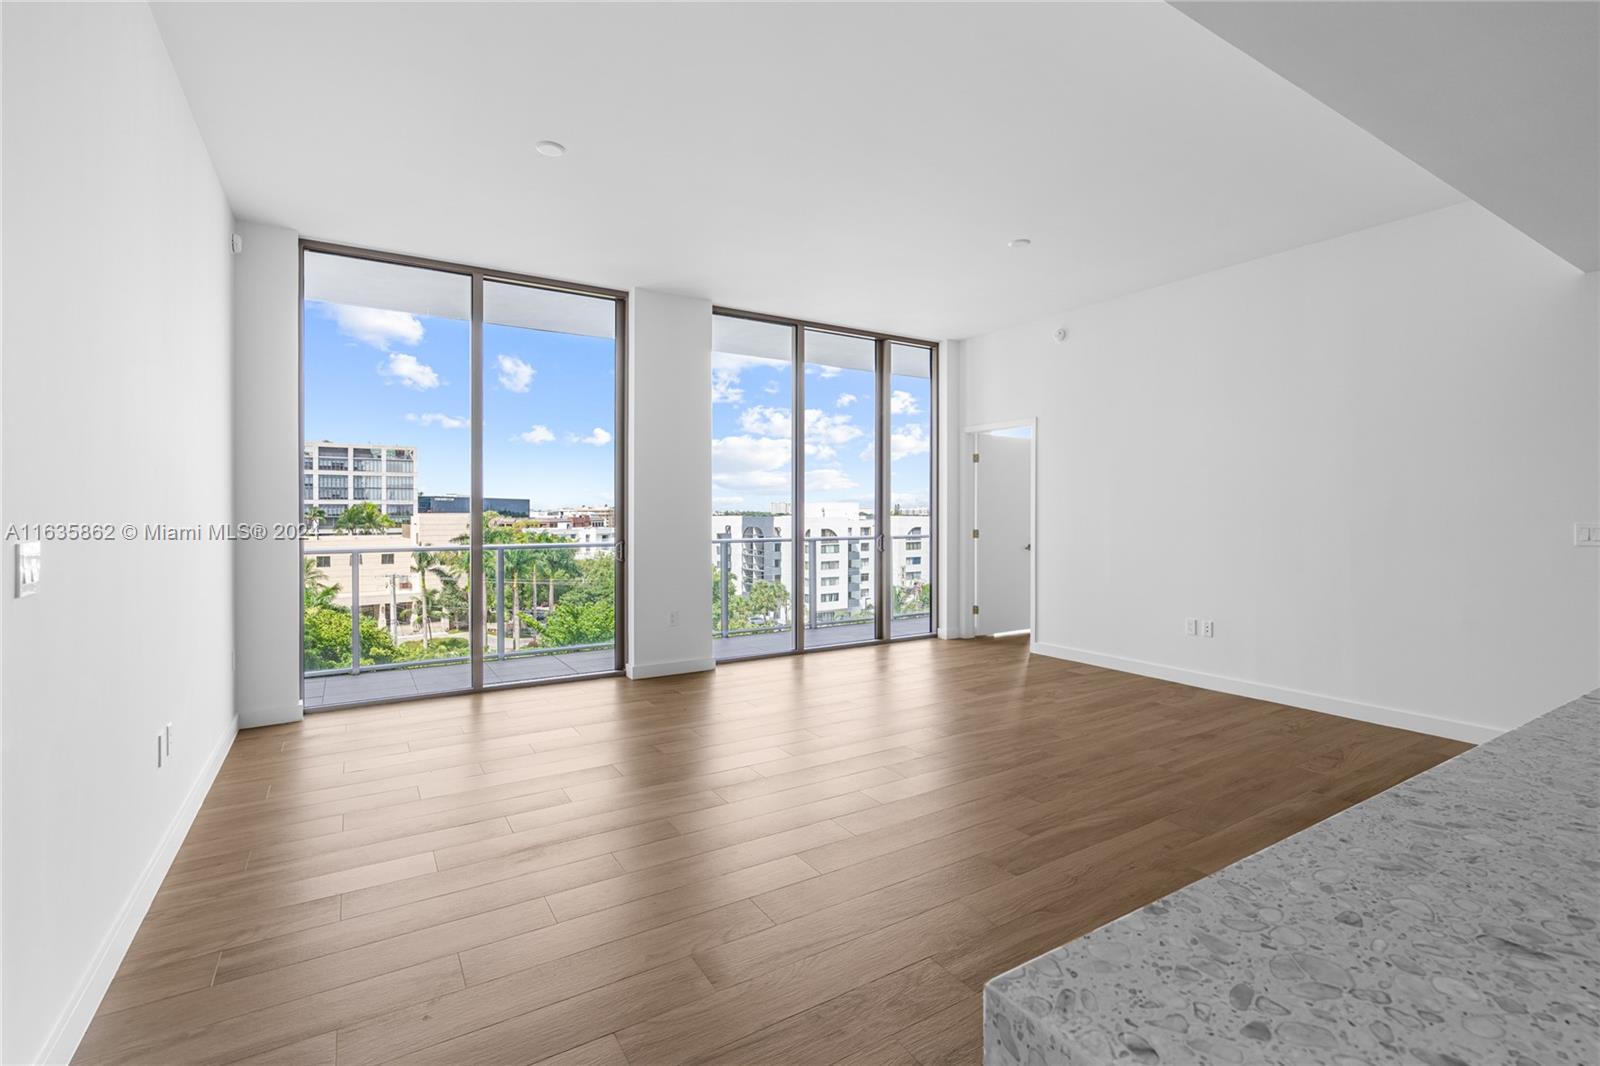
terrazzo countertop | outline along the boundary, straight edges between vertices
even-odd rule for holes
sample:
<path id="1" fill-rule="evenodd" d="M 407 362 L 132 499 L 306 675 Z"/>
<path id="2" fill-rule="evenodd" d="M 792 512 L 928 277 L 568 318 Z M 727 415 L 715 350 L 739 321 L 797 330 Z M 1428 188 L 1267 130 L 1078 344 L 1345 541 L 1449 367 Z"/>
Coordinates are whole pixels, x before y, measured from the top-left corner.
<path id="1" fill-rule="evenodd" d="M 988 982 L 984 993 L 985 1064 L 1316 1064 L 1405 1063 L 1417 1066 L 1600 1064 L 1600 695 L 1599 690 Z"/>

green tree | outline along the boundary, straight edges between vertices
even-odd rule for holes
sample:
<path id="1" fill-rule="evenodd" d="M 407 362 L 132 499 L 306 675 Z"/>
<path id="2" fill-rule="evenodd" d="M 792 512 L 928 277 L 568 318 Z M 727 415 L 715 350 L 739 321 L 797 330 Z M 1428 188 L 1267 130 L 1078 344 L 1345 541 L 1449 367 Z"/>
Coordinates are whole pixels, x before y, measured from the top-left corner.
<path id="1" fill-rule="evenodd" d="M 759 581 L 754 583 L 744 597 L 750 621 L 757 621 L 767 624 L 781 624 L 789 603 L 789 594 L 787 588 L 779 582 Z"/>
<path id="2" fill-rule="evenodd" d="M 560 597 L 556 606 L 542 622 L 536 623 L 541 647 L 609 643 L 615 639 L 615 567 L 611 558 L 607 556 L 575 561 L 573 565 L 578 577 Z"/>
<path id="3" fill-rule="evenodd" d="M 305 509 L 303 520 L 312 526 L 313 530 L 319 528 L 322 522 L 326 521 L 327 515 L 324 509 L 317 505 L 311 505 Z"/>
<path id="4" fill-rule="evenodd" d="M 335 523 L 335 529 L 343 532 L 358 533 L 374 533 L 396 528 L 399 524 L 384 514 L 377 504 L 370 502 L 361 502 L 351 506 L 341 513 Z"/>

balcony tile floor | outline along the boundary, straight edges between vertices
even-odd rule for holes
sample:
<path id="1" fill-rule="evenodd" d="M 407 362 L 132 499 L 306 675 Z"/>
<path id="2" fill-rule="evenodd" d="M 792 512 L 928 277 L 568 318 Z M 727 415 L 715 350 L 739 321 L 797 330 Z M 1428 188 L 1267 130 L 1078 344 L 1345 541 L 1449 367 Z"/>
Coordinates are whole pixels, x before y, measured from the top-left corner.
<path id="1" fill-rule="evenodd" d="M 469 686 L 469 666 L 464 662 L 431 667 L 332 675 L 305 679 L 304 710 L 313 711 L 352 704 L 465 691 Z M 600 649 L 485 663 L 485 680 L 488 685 L 505 684 L 609 672 L 615 667 L 611 649 Z M 714 640 L 714 655 L 720 661 L 792 651 L 792 632 L 744 635 Z M 807 632 L 807 647 L 833 647 L 870 641 L 874 631 L 870 622 L 821 628 Z M 896 619 L 891 630 L 895 637 L 925 634 L 929 631 L 927 618 Z"/>
<path id="2" fill-rule="evenodd" d="M 453 663 L 432 667 L 333 675 L 305 679 L 304 709 L 310 711 L 357 703 L 430 695 L 466 690 L 471 682 L 467 663 Z M 608 672 L 614 669 L 614 654 L 609 648 L 485 663 L 485 683 L 495 685 Z"/>
<path id="3" fill-rule="evenodd" d="M 793 649 L 793 632 L 781 632 L 744 635 L 714 639 L 714 655 L 718 662 L 728 660 L 786 652 Z M 834 647 L 865 642 L 873 640 L 874 626 L 869 622 L 826 627 L 806 632 L 806 646 L 810 648 Z M 928 618 L 896 619 L 892 624 L 891 632 L 893 637 L 920 635 L 930 632 Z"/>

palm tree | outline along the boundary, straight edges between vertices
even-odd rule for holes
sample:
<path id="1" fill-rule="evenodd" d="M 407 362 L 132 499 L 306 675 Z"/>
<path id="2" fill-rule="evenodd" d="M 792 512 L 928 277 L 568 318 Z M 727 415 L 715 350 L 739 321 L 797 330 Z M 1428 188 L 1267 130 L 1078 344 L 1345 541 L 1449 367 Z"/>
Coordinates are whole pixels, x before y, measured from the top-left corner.
<path id="1" fill-rule="evenodd" d="M 412 556 L 412 570 L 418 574 L 422 617 L 422 647 L 427 648 L 431 639 L 431 612 L 427 580 L 428 571 L 432 570 L 443 579 L 443 575 L 441 567 L 444 562 L 440 555 L 454 553 L 439 553 L 424 551 L 413 551 Z"/>
<path id="2" fill-rule="evenodd" d="M 335 524 L 336 530 L 353 533 L 372 533 L 394 528 L 400 524 L 385 514 L 375 503 L 363 502 L 351 506 L 341 513 Z"/>
<path id="3" fill-rule="evenodd" d="M 558 578 L 574 578 L 580 576 L 582 572 L 577 562 L 575 550 L 545 549 L 530 552 L 532 565 L 537 577 L 546 581 L 548 585 L 546 611 L 554 613 L 557 603 L 556 585 Z M 570 539 L 542 531 L 534 531 L 529 538 L 530 543 L 571 544 Z"/>
<path id="4" fill-rule="evenodd" d="M 318 531 L 322 522 L 326 521 L 327 515 L 324 509 L 317 505 L 312 505 L 304 510 L 304 521 L 311 525 L 313 532 Z"/>
<path id="5" fill-rule="evenodd" d="M 330 583 L 312 558 L 307 557 L 303 563 L 303 591 L 305 607 L 310 608 L 328 607 L 332 605 L 333 596 L 340 590 L 338 585 Z"/>

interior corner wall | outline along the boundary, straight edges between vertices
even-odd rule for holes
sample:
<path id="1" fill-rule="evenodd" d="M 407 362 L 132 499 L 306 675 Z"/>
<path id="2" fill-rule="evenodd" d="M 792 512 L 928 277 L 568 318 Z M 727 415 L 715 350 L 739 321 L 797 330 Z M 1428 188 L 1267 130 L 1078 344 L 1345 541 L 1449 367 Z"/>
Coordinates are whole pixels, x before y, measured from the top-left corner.
<path id="1" fill-rule="evenodd" d="M 5 544 L 3 616 L 3 887 L 3 1062 L 57 1062 L 69 1059 L 233 738 L 232 553 L 225 540 L 161 540 L 154 527 L 182 530 L 230 521 L 231 214 L 150 12 L 144 4 L 5 4 L 3 8 L 3 251 L 0 272 L 5 291 L 0 426 L 0 523 L 102 523 L 110 539 L 24 534 L 42 542 L 42 580 L 36 596 L 14 599 L 12 544 Z M 171 722 L 172 753 L 158 770 L 156 744 Z"/>
<path id="2" fill-rule="evenodd" d="M 1476 205 L 1465 203 L 976 338 L 963 345 L 962 401 L 967 424 L 1038 416 L 1038 651 L 1063 657 L 1473 741 L 1487 739 L 1600 685 L 1600 549 L 1574 546 L 1574 523 L 1600 521 L 1600 285 Z M 1214 619 L 1215 638 L 1186 637 L 1186 617 Z M 1063 324 L 1071 333 L 1064 345 L 1051 336 Z"/>
<path id="3" fill-rule="evenodd" d="M 626 402 L 625 623 L 628 676 L 638 678 L 711 669 L 714 665 L 710 628 L 705 623 L 709 591 L 705 567 L 691 564 L 706 557 L 706 516 L 711 513 L 711 417 L 709 393 L 712 314 L 709 300 L 635 288 L 629 299 Z"/>
<path id="4" fill-rule="evenodd" d="M 256 532 L 237 543 L 234 579 L 235 697 L 241 729 L 293 721 L 303 716 L 300 700 L 301 545 L 279 534 L 300 521 L 300 434 L 285 429 L 299 425 L 299 234 L 283 227 L 239 223 L 242 250 L 234 259 L 233 396 L 233 504 L 237 523 Z"/>

